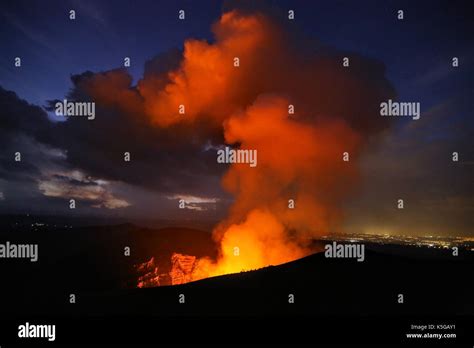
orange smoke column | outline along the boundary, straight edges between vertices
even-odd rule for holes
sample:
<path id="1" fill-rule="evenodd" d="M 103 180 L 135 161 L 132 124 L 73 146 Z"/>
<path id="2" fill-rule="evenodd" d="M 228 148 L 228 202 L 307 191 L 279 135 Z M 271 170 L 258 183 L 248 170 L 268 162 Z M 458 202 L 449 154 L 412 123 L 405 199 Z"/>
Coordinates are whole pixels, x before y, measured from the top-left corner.
<path id="1" fill-rule="evenodd" d="M 320 44 L 309 50 L 308 42 L 299 41 L 277 20 L 259 13 L 250 14 L 232 11 L 224 14 L 213 27 L 215 41 L 211 43 L 201 40 L 186 40 L 180 65 L 174 70 L 145 76 L 136 87 L 131 87 L 131 78 L 123 71 L 113 71 L 91 79 L 87 83 L 88 92 L 101 104 L 111 106 L 162 129 L 177 134 L 175 142 L 195 140 L 220 145 L 224 142 L 238 149 L 257 150 L 257 165 L 254 169 L 247 164 L 232 164 L 222 180 L 223 188 L 236 197 L 228 216 L 213 232 L 220 251 L 218 260 L 199 259 L 192 263 L 192 276 L 186 274 L 185 281 L 278 264 L 298 258 L 311 252 L 310 243 L 314 237 L 338 230 L 343 216 L 341 207 L 358 183 L 357 160 L 371 136 L 379 133 L 387 127 L 387 119 L 380 117 L 378 107 L 381 101 L 394 97 L 393 88 L 385 78 L 383 64 L 352 54 L 350 69 L 342 66 L 343 55 Z M 350 162 L 343 161 L 343 153 L 350 154 Z M 180 106 L 185 106 L 185 114 L 179 114 Z M 233 65 L 236 57 L 241 63 L 237 66 Z M 289 114 L 291 104 L 296 112 Z"/>
<path id="2" fill-rule="evenodd" d="M 145 111 L 151 118 L 152 122 L 162 127 L 166 127 L 178 122 L 189 122 L 206 119 L 215 125 L 220 127 L 223 120 L 236 110 L 252 102 L 256 96 L 263 91 L 258 74 L 257 66 L 265 66 L 266 55 L 277 50 L 273 47 L 274 29 L 268 19 L 261 15 L 242 15 L 235 11 L 224 13 L 213 29 L 216 39 L 215 43 L 210 44 L 205 41 L 197 40 L 187 40 L 184 45 L 183 59 L 178 70 L 170 72 L 166 77 L 168 83 L 164 86 L 154 79 L 142 80 L 139 85 L 139 90 L 145 100 Z M 178 112 L 179 105 L 185 105 L 187 115 L 184 119 Z M 234 65 L 234 58 L 239 58 L 240 63 L 238 69 Z"/>
<path id="3" fill-rule="evenodd" d="M 338 208 L 354 181 L 356 173 L 353 167 L 342 161 L 342 152 L 347 151 L 357 155 L 360 138 L 343 120 L 328 120 L 316 126 L 299 123 L 288 116 L 288 100 L 273 96 L 260 97 L 246 112 L 235 114 L 226 121 L 224 127 L 225 140 L 229 144 L 239 143 L 241 149 L 257 149 L 258 164 L 254 169 L 247 164 L 233 164 L 223 179 L 223 186 L 237 197 L 229 217 L 215 231 L 215 237 L 220 243 L 220 256 L 215 264 L 207 260 L 201 260 L 194 274 L 197 279 L 209 276 L 236 272 L 284 263 L 306 255 L 312 250 L 308 247 L 313 237 L 327 233 L 336 228 L 340 220 L 341 214 Z M 296 202 L 294 209 L 289 207 L 289 200 Z"/>

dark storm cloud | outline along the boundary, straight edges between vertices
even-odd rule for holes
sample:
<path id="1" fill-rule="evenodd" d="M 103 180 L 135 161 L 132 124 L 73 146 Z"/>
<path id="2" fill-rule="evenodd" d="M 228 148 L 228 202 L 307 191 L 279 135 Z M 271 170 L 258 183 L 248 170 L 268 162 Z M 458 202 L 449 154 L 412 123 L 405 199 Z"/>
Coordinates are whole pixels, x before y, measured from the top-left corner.
<path id="1" fill-rule="evenodd" d="M 4 196 L 10 200 L 16 196 L 21 196 L 20 192 L 16 193 L 15 186 L 28 184 L 31 192 L 52 196 L 51 189 L 38 191 L 38 186 L 45 187 L 59 186 L 63 187 L 56 196 L 73 192 L 82 187 L 90 188 L 95 185 L 94 181 L 75 180 L 71 175 L 72 170 L 79 170 L 84 176 L 139 186 L 146 190 L 172 195 L 181 193 L 199 196 L 203 194 L 215 196 L 220 193 L 219 178 L 223 168 L 216 165 L 215 154 L 203 145 L 220 137 L 212 132 L 197 136 L 192 130 L 176 127 L 171 133 L 154 128 L 135 114 L 127 114 L 113 108 L 104 108 L 98 105 L 96 119 L 92 121 L 78 118 L 51 122 L 45 110 L 18 98 L 16 94 L 1 88 L 0 93 L 1 133 L 0 144 L 2 148 L 0 170 L 3 192 L 9 191 Z M 180 55 L 179 50 L 173 50 L 147 62 L 145 66 L 145 78 L 158 78 L 170 69 L 175 67 Z M 72 101 L 86 101 L 91 99 L 82 88 L 83 82 L 95 76 L 117 74 L 130 78 L 122 69 L 98 74 L 88 72 L 70 77 L 74 86 L 65 98 Z M 131 152 L 131 162 L 124 162 L 124 152 Z M 17 151 L 21 153 L 21 162 L 14 162 L 14 155 Z M 54 114 L 54 102 L 51 101 L 49 110 Z M 178 137 L 187 141 L 176 141 Z M 169 205 L 176 203 L 168 200 Z"/>
<path id="2" fill-rule="evenodd" d="M 0 211 L 5 212 L 17 212 L 24 211 L 25 207 L 29 206 L 28 212 L 44 211 L 49 212 L 60 209 L 65 210 L 64 199 L 74 198 L 88 202 L 88 206 L 113 209 L 130 205 L 125 200 L 115 197 L 109 183 L 103 180 L 91 178 L 79 170 L 73 170 L 72 166 L 66 161 L 67 155 L 66 151 L 51 144 L 47 144 L 40 139 L 48 138 L 55 134 L 56 124 L 52 123 L 43 109 L 18 98 L 15 93 L 0 88 L 0 114 L 2 127 L 0 129 L 0 146 L 3 150 L 0 154 L 0 182 L 1 202 Z M 53 199 L 48 199 L 44 196 L 53 197 Z"/>
<path id="3" fill-rule="evenodd" d="M 218 131 L 209 130 L 204 133 L 196 132 L 192 129 L 177 125 L 171 129 L 164 130 L 157 127 L 152 127 L 142 113 L 140 107 L 131 105 L 129 110 L 124 111 L 112 106 L 96 103 L 96 116 L 94 120 L 72 119 L 54 124 L 54 131 L 42 136 L 40 141 L 67 151 L 67 161 L 71 166 L 80 168 L 94 176 L 128 183 L 166 194 L 181 193 L 198 195 L 204 192 L 215 194 L 219 191 L 219 178 L 224 168 L 217 165 L 215 152 L 203 146 L 208 142 L 223 141 Z M 108 72 L 93 74 L 88 72 L 80 75 L 72 76 L 73 88 L 66 98 L 69 101 L 92 101 L 85 87 L 91 79 L 117 79 L 119 86 L 129 93 L 125 98 L 140 100 L 140 97 L 131 84 L 131 77 L 123 70 L 113 70 Z M 157 78 L 163 68 L 153 60 L 146 64 L 145 78 Z M 124 152 L 130 152 L 131 162 L 124 162 Z M 53 112 L 56 101 L 51 101 L 48 109 Z M 169 67 L 169 62 L 165 60 L 164 65 Z M 170 60 L 167 54 L 163 59 Z"/>
<path id="4" fill-rule="evenodd" d="M 0 147 L 2 150 L 0 153 L 0 178 L 4 180 L 16 180 L 14 181 L 29 180 L 39 176 L 41 172 L 39 168 L 42 155 L 40 154 L 50 153 L 50 158 L 53 162 L 59 154 L 50 149 L 45 146 L 38 146 L 37 141 L 38 136 L 43 135 L 51 131 L 51 124 L 47 119 L 46 113 L 39 107 L 28 104 L 26 101 L 19 99 L 15 92 L 7 91 L 0 86 L 0 114 L 1 118 L 0 139 Z M 15 152 L 21 153 L 22 162 L 14 162 Z"/>

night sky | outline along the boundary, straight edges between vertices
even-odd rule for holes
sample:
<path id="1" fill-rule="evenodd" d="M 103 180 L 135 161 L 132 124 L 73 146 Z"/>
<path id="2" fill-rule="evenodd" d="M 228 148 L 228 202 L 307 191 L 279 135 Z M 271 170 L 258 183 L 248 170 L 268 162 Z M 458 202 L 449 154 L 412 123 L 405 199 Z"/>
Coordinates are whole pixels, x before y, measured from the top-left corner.
<path id="1" fill-rule="evenodd" d="M 0 10 L 0 213 L 72 214 L 68 206 L 69 197 L 77 198 L 80 207 L 73 214 L 140 218 L 203 219 L 222 220 L 233 201 L 233 196 L 223 190 L 220 181 L 227 168 L 216 165 L 214 146 L 225 141 L 203 125 L 192 129 L 177 129 L 173 136 L 165 129 L 147 124 L 141 117 L 131 121 L 113 106 L 103 106 L 95 121 L 60 120 L 50 109 L 54 100 L 81 99 L 84 95 L 83 83 L 98 74 L 123 67 L 123 57 L 131 57 L 131 66 L 125 69 L 131 77 L 132 90 L 141 79 L 149 81 L 167 71 L 177 69 L 182 58 L 184 41 L 191 39 L 205 40 L 211 44 L 216 40 L 211 28 L 224 12 L 237 9 L 243 13 L 264 13 L 277 19 L 307 56 L 328 52 L 334 56 L 359 56 L 367 65 L 363 80 L 373 81 L 384 75 L 396 100 L 421 103 L 421 120 L 397 118 L 389 120 L 390 125 L 377 133 L 367 133 L 367 142 L 358 162 L 360 177 L 358 186 L 344 201 L 342 231 L 403 234 L 474 235 L 474 126 L 473 115 L 474 14 L 468 1 L 272 1 L 255 3 L 246 1 L 29 1 L 1 2 Z M 123 151 L 131 151 L 134 160 L 125 166 L 121 159 Z M 179 210 L 176 203 L 181 196 L 190 202 L 188 209 Z M 397 210 L 396 202 L 401 197 L 406 202 L 403 212 Z M 15 151 L 23 153 L 21 165 L 13 161 Z M 289 9 L 295 10 L 295 21 L 289 22 L 286 17 Z M 178 20 L 179 9 L 186 10 L 186 20 Z M 176 135 L 187 140 L 171 147 Z M 21 68 L 14 66 L 14 57 L 21 57 Z M 459 57 L 459 67 L 452 67 L 452 57 Z M 69 20 L 70 9 L 76 10 L 76 20 Z M 397 20 L 398 9 L 404 10 L 404 20 Z M 453 162 L 451 154 L 459 152 L 459 162 Z"/>

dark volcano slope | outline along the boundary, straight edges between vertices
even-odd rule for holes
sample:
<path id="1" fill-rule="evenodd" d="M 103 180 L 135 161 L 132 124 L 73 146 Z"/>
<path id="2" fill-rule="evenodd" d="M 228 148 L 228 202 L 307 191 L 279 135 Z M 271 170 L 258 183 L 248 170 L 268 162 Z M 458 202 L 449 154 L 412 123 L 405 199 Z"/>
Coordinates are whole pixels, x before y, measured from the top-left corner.
<path id="1" fill-rule="evenodd" d="M 67 313 L 103 315 L 114 314 L 150 315 L 157 316 L 265 316 L 293 315 L 304 316 L 337 315 L 474 315 L 474 286 L 473 277 L 474 263 L 471 251 L 462 251 L 462 257 L 451 257 L 448 250 L 420 251 L 423 257 L 401 256 L 408 247 L 394 246 L 398 253 L 387 254 L 368 250 L 364 262 L 358 262 L 354 259 L 327 259 L 321 252 L 283 265 L 268 267 L 260 270 L 211 278 L 183 285 L 102 293 L 83 294 L 80 307 L 68 308 Z M 404 304 L 398 303 L 398 294 L 404 294 Z M 294 304 L 289 303 L 289 294 L 294 294 Z M 185 303 L 179 303 L 180 294 L 184 295 Z"/>
<path id="2" fill-rule="evenodd" d="M 130 224 L 111 226 L 95 226 L 87 227 L 46 229 L 42 231 L 5 229 L 0 231 L 0 243 L 10 242 L 20 244 L 38 244 L 38 262 L 32 262 L 26 259 L 0 259 L 0 312 L 8 317 L 35 314 L 53 314 L 62 310 L 69 311 L 71 307 L 63 308 L 64 304 L 69 304 L 69 294 L 76 294 L 79 302 L 79 294 L 113 292 L 136 287 L 138 274 L 133 266 L 154 257 L 160 268 L 160 272 L 165 272 L 171 268 L 171 254 L 177 252 L 194 255 L 200 257 L 209 255 L 213 256 L 216 252 L 215 245 L 209 232 L 186 228 L 169 228 L 155 229 L 143 228 Z M 130 247 L 130 256 L 124 256 L 124 247 Z"/>
<path id="3" fill-rule="evenodd" d="M 211 278 L 178 286 L 166 286 L 154 288 L 123 290 L 118 289 L 78 291 L 76 304 L 69 304 L 67 294 L 41 292 L 40 302 L 30 300 L 15 313 L 16 319 L 4 315 L 0 327 L 0 336 L 4 330 L 4 337 L 16 337 L 19 323 L 30 322 L 52 322 L 57 324 L 59 342 L 129 343 L 135 345 L 140 342 L 156 344 L 169 343 L 187 343 L 193 346 L 197 343 L 249 342 L 266 343 L 308 343 L 323 342 L 370 343 L 407 341 L 406 334 L 413 323 L 430 323 L 455 324 L 459 342 L 472 342 L 472 321 L 474 310 L 472 295 L 474 291 L 472 272 L 474 268 L 472 252 L 463 249 L 458 259 L 450 256 L 448 251 L 422 249 L 416 250 L 410 247 L 390 246 L 396 253 L 366 250 L 371 246 L 366 245 L 365 262 L 358 262 L 354 259 L 328 259 L 321 253 L 285 264 L 254 271 Z M 404 304 L 397 303 L 397 294 L 404 294 Z M 295 304 L 288 303 L 288 295 L 293 293 Z M 185 303 L 179 303 L 180 294 L 185 296 Z M 18 302 L 12 301 L 12 307 L 18 308 Z M 36 293 L 33 284 L 29 291 Z"/>

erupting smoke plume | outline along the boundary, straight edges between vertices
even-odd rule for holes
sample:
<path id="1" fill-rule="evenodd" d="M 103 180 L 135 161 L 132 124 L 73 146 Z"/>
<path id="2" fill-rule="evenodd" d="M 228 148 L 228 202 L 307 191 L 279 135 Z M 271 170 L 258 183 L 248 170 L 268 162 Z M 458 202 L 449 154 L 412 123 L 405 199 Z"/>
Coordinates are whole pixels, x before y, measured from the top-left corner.
<path id="1" fill-rule="evenodd" d="M 384 76 L 384 68 L 380 63 L 354 54 L 342 53 L 313 41 L 301 42 L 280 20 L 258 13 L 249 14 L 233 10 L 224 14 L 214 26 L 215 41 L 189 40 L 184 43 L 184 51 L 176 68 L 147 75 L 135 87 L 131 86 L 131 78 L 124 70 L 117 70 L 94 76 L 86 80 L 86 91 L 101 105 L 114 107 L 170 132 L 188 128 L 192 137 L 177 136 L 176 142 L 201 141 L 203 147 L 210 142 L 214 150 L 225 144 L 240 149 L 257 150 L 259 164 L 254 168 L 246 164 L 231 164 L 222 181 L 224 188 L 236 197 L 229 215 L 213 232 L 221 254 L 217 260 L 199 259 L 194 267 L 191 280 L 286 262 L 308 254 L 312 237 L 336 231 L 343 217 L 341 205 L 357 184 L 357 159 L 370 137 L 386 128 L 386 118 L 378 116 L 380 102 L 394 97 L 394 91 Z M 350 67 L 343 67 L 343 59 L 350 57 Z M 343 155 L 347 152 L 351 161 L 343 161 Z"/>

